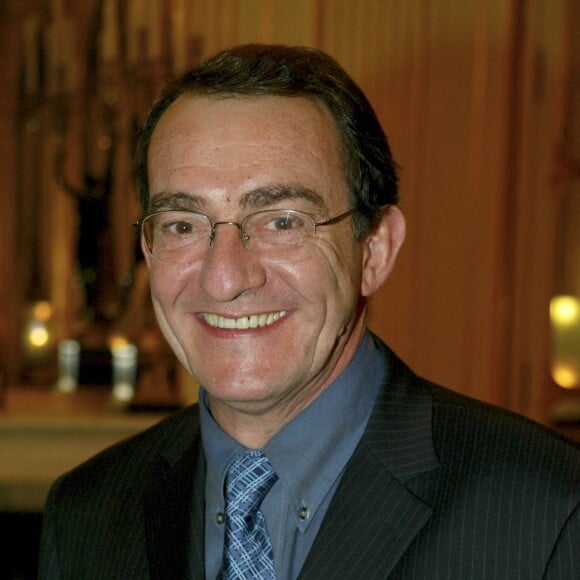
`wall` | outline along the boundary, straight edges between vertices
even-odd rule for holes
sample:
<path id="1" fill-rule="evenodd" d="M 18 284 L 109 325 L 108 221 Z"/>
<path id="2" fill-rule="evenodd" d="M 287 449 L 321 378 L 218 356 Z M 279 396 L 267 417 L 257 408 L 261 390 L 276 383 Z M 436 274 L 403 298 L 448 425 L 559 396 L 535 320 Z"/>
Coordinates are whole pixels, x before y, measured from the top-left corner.
<path id="1" fill-rule="evenodd" d="M 362 86 L 373 103 L 389 135 L 395 156 L 400 164 L 403 208 L 408 220 L 408 239 L 392 278 L 374 301 L 371 324 L 417 371 L 462 392 L 515 409 L 546 421 L 550 404 L 558 394 L 549 377 L 548 300 L 555 290 L 560 184 L 554 180 L 555 152 L 565 124 L 564 102 L 570 82 L 569 55 L 574 52 L 569 25 L 574 0 L 367 0 L 336 2 L 329 0 L 203 0 L 174 1 L 173 5 L 188 14 L 194 36 L 202 38 L 201 57 L 233 43 L 255 41 L 306 44 L 320 47 L 336 57 Z M 15 373 L 18 354 L 13 338 L 17 332 L 21 290 L 5 282 L 17 279 L 19 250 L 15 246 L 15 151 L 12 118 L 18 69 L 19 26 L 30 9 L 38 9 L 40 2 L 6 2 L 0 10 L 0 59 L 9 80 L 0 100 L 0 154 L 6 173 L 0 185 L 0 228 L 2 232 L 0 271 L 0 339 L 9 370 Z M 52 218 L 62 227 L 71 211 L 57 189 L 54 206 L 60 208 Z M 77 13 L 84 25 L 95 0 L 81 9 L 73 2 L 64 3 L 64 9 Z M 57 277 L 53 292 L 65 304 L 68 297 Z M 184 33 L 172 20 L 174 36 Z M 145 6 L 134 0 L 128 7 Z M 149 1 L 148 7 L 163 6 Z"/>

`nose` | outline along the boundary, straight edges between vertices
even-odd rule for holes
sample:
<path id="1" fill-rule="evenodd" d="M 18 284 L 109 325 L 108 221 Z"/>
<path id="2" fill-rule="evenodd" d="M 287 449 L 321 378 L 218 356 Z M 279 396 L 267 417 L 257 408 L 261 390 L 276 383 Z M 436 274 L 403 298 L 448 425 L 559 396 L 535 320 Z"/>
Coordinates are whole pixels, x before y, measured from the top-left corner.
<path id="1" fill-rule="evenodd" d="M 248 291 L 263 286 L 266 280 L 266 274 L 262 262 L 246 249 L 242 236 L 240 225 L 234 222 L 217 222 L 212 233 L 210 247 L 203 261 L 200 272 L 200 285 L 206 294 L 216 301 L 223 302 L 231 301 Z"/>

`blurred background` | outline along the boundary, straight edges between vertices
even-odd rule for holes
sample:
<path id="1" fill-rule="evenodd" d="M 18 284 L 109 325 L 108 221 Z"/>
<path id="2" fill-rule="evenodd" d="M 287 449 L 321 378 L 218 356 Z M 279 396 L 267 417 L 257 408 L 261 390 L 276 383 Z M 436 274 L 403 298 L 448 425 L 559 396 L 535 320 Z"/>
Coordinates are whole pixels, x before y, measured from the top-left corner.
<path id="1" fill-rule="evenodd" d="M 509 408 L 577 437 L 580 397 L 580 2 L 569 0 L 89 0 L 3 0 L 0 4 L 0 62 L 3 80 L 0 95 L 0 516 L 0 525 L 12 531 L 12 544 L 0 544 L 0 550 L 16 555 L 16 543 L 32 553 L 47 487 L 54 477 L 105 445 L 149 425 L 165 413 L 196 399 L 196 381 L 184 374 L 160 336 L 148 302 L 147 277 L 131 223 L 140 217 L 131 172 L 135 133 L 164 82 L 224 47 L 247 42 L 274 42 L 315 46 L 334 56 L 363 88 L 382 121 L 401 171 L 402 208 L 408 220 L 408 238 L 392 277 L 374 300 L 370 325 L 419 373 L 460 392 Z M 26 577 L 33 560 L 11 566 L 8 578 Z"/>

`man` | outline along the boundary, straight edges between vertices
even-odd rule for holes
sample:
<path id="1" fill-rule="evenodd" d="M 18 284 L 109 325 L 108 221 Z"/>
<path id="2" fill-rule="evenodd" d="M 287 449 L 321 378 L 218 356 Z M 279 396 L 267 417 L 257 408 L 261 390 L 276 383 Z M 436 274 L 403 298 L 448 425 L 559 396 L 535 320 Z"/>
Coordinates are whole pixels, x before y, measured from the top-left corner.
<path id="1" fill-rule="evenodd" d="M 137 144 L 137 181 L 144 212 L 142 243 L 150 273 L 153 302 L 161 328 L 182 363 L 201 382 L 200 404 L 174 415 L 148 431 L 105 452 L 58 480 L 47 503 L 41 578 L 273 578 L 290 579 L 453 578 L 580 578 L 579 542 L 580 456 L 574 444 L 523 418 L 463 397 L 417 377 L 378 339 L 366 330 L 367 301 L 389 276 L 405 234 L 404 219 L 397 205 L 397 179 L 386 137 L 362 92 L 334 61 L 313 49 L 245 45 L 217 55 L 168 87 L 150 113 Z M 248 488 L 261 487 L 259 499 L 239 518 L 237 491 L 249 496 Z"/>

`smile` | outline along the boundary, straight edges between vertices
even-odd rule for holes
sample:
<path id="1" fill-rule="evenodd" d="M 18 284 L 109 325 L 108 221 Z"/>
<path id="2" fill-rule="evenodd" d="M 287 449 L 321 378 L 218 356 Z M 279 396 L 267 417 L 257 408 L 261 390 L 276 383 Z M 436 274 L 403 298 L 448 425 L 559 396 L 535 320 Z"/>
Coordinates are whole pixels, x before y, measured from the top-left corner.
<path id="1" fill-rule="evenodd" d="M 286 311 L 278 311 L 280 312 L 267 313 L 256 315 L 246 316 L 238 318 L 227 318 L 217 314 L 209 313 L 204 313 L 203 318 L 206 323 L 213 327 L 223 329 L 231 329 L 242 330 L 259 328 L 268 326 L 273 324 L 286 315 Z"/>

